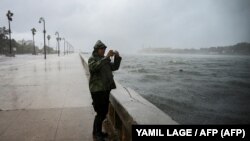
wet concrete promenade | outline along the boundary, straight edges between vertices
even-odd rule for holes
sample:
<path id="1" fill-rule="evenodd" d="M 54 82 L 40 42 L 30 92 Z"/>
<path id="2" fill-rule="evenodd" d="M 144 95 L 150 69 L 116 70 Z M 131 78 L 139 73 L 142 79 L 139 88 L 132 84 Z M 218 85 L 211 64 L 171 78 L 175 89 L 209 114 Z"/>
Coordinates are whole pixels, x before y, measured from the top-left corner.
<path id="1" fill-rule="evenodd" d="M 46 62 L 42 56 L 33 56 L 23 59 L 18 60 L 18 56 L 14 58 L 0 58 L 0 141 L 88 141 L 92 140 L 92 125 L 94 116 L 94 112 L 91 103 L 92 102 L 88 87 L 88 81 L 78 53 L 59 57 L 55 55 L 48 55 Z"/>

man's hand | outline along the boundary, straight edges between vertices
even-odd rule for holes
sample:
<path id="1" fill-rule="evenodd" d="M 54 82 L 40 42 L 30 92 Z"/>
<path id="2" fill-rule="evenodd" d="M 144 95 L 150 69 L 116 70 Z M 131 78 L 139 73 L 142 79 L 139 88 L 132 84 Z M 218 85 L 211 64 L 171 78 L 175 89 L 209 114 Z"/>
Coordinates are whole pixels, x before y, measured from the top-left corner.
<path id="1" fill-rule="evenodd" d="M 113 51 L 113 53 L 115 56 L 116 57 L 120 57 L 119 52 L 117 51 Z"/>
<path id="2" fill-rule="evenodd" d="M 109 50 L 108 55 L 107 53 L 107 57 L 111 57 L 114 56 L 113 50 Z"/>

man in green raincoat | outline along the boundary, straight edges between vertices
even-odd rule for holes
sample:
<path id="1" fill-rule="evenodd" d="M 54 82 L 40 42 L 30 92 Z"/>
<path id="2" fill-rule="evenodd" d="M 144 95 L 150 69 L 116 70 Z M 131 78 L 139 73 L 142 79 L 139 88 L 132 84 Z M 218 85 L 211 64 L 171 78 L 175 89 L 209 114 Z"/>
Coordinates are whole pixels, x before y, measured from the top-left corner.
<path id="1" fill-rule="evenodd" d="M 122 59 L 117 51 L 109 50 L 109 51 L 106 56 L 104 56 L 107 46 L 99 40 L 95 43 L 94 50 L 92 53 L 92 56 L 89 58 L 88 63 L 90 74 L 89 87 L 93 101 L 93 105 L 94 109 L 97 113 L 94 120 L 93 130 L 93 134 L 97 141 L 103 141 L 106 136 L 107 138 L 107 133 L 102 132 L 102 124 L 108 112 L 109 100 L 110 91 L 116 88 L 116 86 L 113 77 L 112 71 L 114 71 L 118 70 L 120 65 L 121 59 Z M 111 61 L 111 57 L 113 57 L 114 55 L 114 62 Z"/>

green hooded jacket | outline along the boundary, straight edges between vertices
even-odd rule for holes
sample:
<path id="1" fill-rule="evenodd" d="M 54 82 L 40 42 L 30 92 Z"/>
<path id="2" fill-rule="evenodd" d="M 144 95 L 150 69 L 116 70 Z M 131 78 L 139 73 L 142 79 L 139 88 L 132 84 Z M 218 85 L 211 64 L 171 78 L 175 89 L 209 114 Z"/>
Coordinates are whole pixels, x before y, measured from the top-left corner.
<path id="1" fill-rule="evenodd" d="M 115 71 L 119 69 L 120 63 L 122 58 L 119 56 L 115 56 L 114 61 L 115 62 L 111 62 L 111 59 L 108 57 L 101 57 L 97 55 L 97 52 L 93 51 L 92 56 L 89 58 L 88 63 L 90 75 L 89 86 L 90 92 L 106 91 L 108 90 L 115 89 L 116 87 L 113 77 L 112 71 Z"/>

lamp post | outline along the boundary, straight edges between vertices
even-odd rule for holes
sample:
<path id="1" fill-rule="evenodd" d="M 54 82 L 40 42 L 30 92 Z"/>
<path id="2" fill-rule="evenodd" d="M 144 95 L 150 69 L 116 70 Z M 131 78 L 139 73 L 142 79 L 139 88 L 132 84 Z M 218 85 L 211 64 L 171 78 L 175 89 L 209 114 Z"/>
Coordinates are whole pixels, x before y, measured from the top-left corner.
<path id="1" fill-rule="evenodd" d="M 71 44 L 69 42 L 69 54 L 71 54 Z"/>
<path id="2" fill-rule="evenodd" d="M 67 41 L 67 56 L 69 52 L 69 43 Z"/>
<path id="3" fill-rule="evenodd" d="M 71 51 L 72 45 L 70 43 L 69 46 L 70 44 L 69 48 L 69 52 L 71 55 L 72 52 Z"/>
<path id="4" fill-rule="evenodd" d="M 61 38 L 64 40 L 64 56 L 65 54 L 65 38 Z"/>
<path id="5" fill-rule="evenodd" d="M 22 41 L 22 53 L 23 55 L 23 51 L 25 43 L 24 38 Z"/>
<path id="6" fill-rule="evenodd" d="M 70 53 L 74 53 L 74 48 L 70 43 Z"/>
<path id="7" fill-rule="evenodd" d="M 39 19 L 39 23 L 42 23 L 43 21 L 44 29 L 43 33 L 44 31 L 44 59 L 46 59 L 46 43 L 45 39 L 46 35 L 45 25 L 45 21 L 43 17 L 42 17 Z"/>
<path id="8" fill-rule="evenodd" d="M 10 22 L 12 21 L 12 17 L 14 14 L 9 10 L 6 15 L 8 19 L 9 29 L 9 42 L 10 48 L 10 52 L 9 52 L 12 57 L 12 51 L 11 38 L 11 31 Z"/>
<path id="9" fill-rule="evenodd" d="M 51 36 L 49 35 L 47 35 L 48 42 L 48 48 L 51 46 L 49 44 L 51 42 L 49 42 L 51 38 Z M 48 50 L 48 54 L 49 52 L 49 48 Z"/>
<path id="10" fill-rule="evenodd" d="M 34 36 L 36 32 L 36 30 L 37 29 L 33 28 L 30 30 L 32 31 L 33 39 L 33 47 L 34 47 L 33 51 L 33 55 L 36 55 L 35 44 Z"/>
<path id="11" fill-rule="evenodd" d="M 56 40 L 56 47 L 55 52 L 57 55 L 58 49 L 58 43 Z M 55 39 L 57 40 L 57 38 Z"/>
<path id="12" fill-rule="evenodd" d="M 55 32 L 55 35 L 59 36 L 56 38 L 58 43 L 58 56 L 60 56 L 60 41 L 61 39 L 59 35 L 59 32 Z"/>

